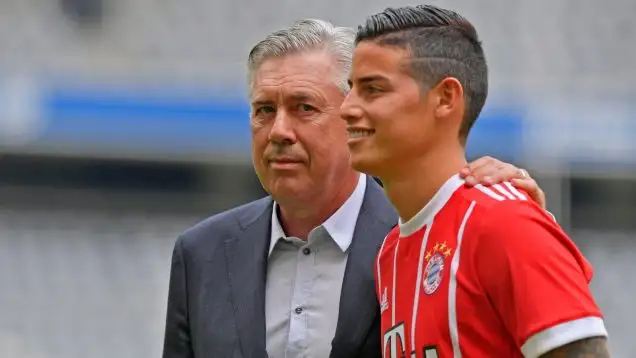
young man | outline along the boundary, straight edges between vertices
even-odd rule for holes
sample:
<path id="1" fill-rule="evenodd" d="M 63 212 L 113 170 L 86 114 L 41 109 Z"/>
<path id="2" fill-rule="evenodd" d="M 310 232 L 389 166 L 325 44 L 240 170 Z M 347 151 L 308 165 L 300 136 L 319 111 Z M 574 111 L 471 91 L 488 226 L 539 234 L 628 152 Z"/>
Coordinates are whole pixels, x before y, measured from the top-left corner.
<path id="1" fill-rule="evenodd" d="M 341 114 L 348 124 L 351 159 L 354 169 L 380 177 L 388 197 L 399 213 L 400 223 L 385 239 L 376 262 L 377 293 L 382 311 L 383 356 L 389 358 L 406 357 L 608 357 L 605 324 L 588 287 L 592 274 L 591 266 L 554 220 L 520 191 L 508 184 L 467 188 L 456 174 L 466 163 L 464 146 L 469 131 L 483 107 L 487 94 L 487 67 L 483 51 L 474 28 L 467 20 L 453 12 L 428 5 L 386 10 L 369 18 L 358 30 L 350 82 L 351 90 L 343 104 Z"/>

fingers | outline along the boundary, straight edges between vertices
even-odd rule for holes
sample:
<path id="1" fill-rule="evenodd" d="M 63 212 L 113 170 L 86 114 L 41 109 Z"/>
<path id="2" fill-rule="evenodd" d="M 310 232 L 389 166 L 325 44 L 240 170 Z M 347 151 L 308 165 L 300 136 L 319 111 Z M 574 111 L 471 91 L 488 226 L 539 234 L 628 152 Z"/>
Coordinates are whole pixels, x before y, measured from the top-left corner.
<path id="1" fill-rule="evenodd" d="M 546 209 L 546 201 L 545 194 L 533 178 L 532 179 L 526 170 L 518 168 L 511 164 L 506 163 L 488 156 L 484 156 L 468 164 L 460 170 L 459 176 L 464 179 L 466 186 L 473 186 L 478 184 L 489 185 L 500 183 L 504 181 L 510 181 L 512 184 L 528 193 L 532 200 L 539 204 L 542 208 Z"/>
<path id="2" fill-rule="evenodd" d="M 489 156 L 485 156 L 479 158 L 472 162 L 467 164 L 466 166 L 467 168 L 471 173 L 484 167 L 492 167 L 499 164 L 503 164 L 502 162 L 496 159 Z"/>
<path id="3" fill-rule="evenodd" d="M 461 178 L 465 178 L 471 174 L 471 172 L 470 168 L 468 164 L 467 164 L 460 170 L 459 174 Z"/>
<path id="4" fill-rule="evenodd" d="M 479 158 L 472 162 L 467 164 L 459 173 L 460 177 L 464 179 L 467 186 L 472 186 L 476 185 L 480 183 L 490 185 L 488 177 L 485 181 L 484 178 L 486 175 L 483 174 L 488 172 L 489 167 L 491 171 L 495 166 L 501 163 L 493 158 L 488 156 Z"/>
<path id="5" fill-rule="evenodd" d="M 466 165 L 460 172 L 460 177 L 464 179 L 467 186 L 472 186 L 478 184 L 486 185 L 486 186 L 512 180 L 516 178 L 521 179 L 530 178 L 526 170 L 520 169 L 513 165 L 506 163 L 494 158 L 486 156 L 478 159 L 471 163 Z"/>
<path id="6" fill-rule="evenodd" d="M 469 166 L 468 164 L 460 170 L 459 174 L 460 178 L 464 179 L 467 186 L 473 186 L 477 184 L 478 184 L 473 176 L 471 176 L 471 171 Z"/>
<path id="7" fill-rule="evenodd" d="M 528 177 L 524 179 L 512 179 L 511 182 L 515 187 L 522 189 L 527 192 L 531 199 L 541 206 L 544 209 L 546 209 L 546 199 L 545 194 L 534 179 Z"/>
<path id="8" fill-rule="evenodd" d="M 459 174 L 465 179 L 466 185 L 471 186 L 478 184 L 487 185 L 492 185 L 514 177 L 518 177 L 519 173 L 517 168 L 510 164 L 505 163 L 490 157 L 482 157 L 466 166 Z"/>
<path id="9" fill-rule="evenodd" d="M 502 163 L 499 167 L 484 167 L 480 168 L 480 170 L 473 173 L 477 179 L 482 178 L 481 182 L 485 185 L 490 185 L 500 183 L 504 181 L 508 181 L 514 178 L 521 178 L 521 175 L 519 169 L 513 165 L 509 164 Z"/>

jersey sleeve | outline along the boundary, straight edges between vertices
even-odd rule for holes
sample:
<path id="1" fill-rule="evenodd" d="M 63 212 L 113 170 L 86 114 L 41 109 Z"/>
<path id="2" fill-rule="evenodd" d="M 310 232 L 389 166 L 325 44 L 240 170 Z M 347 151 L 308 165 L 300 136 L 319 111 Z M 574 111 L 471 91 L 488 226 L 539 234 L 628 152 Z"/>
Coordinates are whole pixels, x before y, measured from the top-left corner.
<path id="1" fill-rule="evenodd" d="M 476 230 L 479 240 L 476 247 L 476 271 L 480 283 L 510 333 L 525 357 L 537 357 L 556 348 L 581 339 L 607 335 L 601 313 L 588 287 L 593 274 L 591 265 L 583 256 L 575 245 L 555 222 L 535 205 L 510 201 L 488 211 Z"/>

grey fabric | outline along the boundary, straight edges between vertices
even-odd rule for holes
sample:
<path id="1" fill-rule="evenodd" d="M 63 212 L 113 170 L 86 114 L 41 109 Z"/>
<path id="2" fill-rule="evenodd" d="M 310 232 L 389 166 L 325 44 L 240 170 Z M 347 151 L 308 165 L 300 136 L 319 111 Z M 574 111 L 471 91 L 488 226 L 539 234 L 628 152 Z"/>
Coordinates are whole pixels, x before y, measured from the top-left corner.
<path id="1" fill-rule="evenodd" d="M 347 252 L 343 252 L 322 225 L 310 232 L 307 242 L 293 236 L 279 239 L 268 259 L 268 269 L 266 285 L 266 339 L 267 351 L 270 357 L 290 357 L 321 358 L 328 357 L 338 320 L 340 293 L 347 261 Z M 355 225 L 356 213 L 351 221 L 351 226 Z M 307 253 L 302 252 L 306 249 L 311 250 Z M 298 307 L 303 311 L 297 312 Z"/>
<path id="2" fill-rule="evenodd" d="M 188 230 L 178 239 L 173 252 L 163 358 L 239 357 L 267 357 L 265 341 L 265 292 L 266 260 L 271 229 L 272 199 L 267 197 L 214 216 Z M 344 277 L 336 332 L 332 345 L 331 358 L 368 358 L 381 357 L 379 323 L 379 306 L 375 297 L 373 264 L 375 256 L 386 234 L 397 223 L 397 216 L 378 184 L 368 178 L 364 201 L 357 222 Z"/>
<path id="3" fill-rule="evenodd" d="M 267 271 L 265 304 L 266 310 L 266 341 L 267 351 L 270 357 L 287 357 L 324 358 L 329 356 L 338 321 L 341 290 L 348 256 L 365 194 L 367 182 L 367 175 L 361 174 L 355 189 L 343 204 L 327 219 L 319 226 L 311 230 L 306 240 L 286 235 L 280 223 L 275 205 L 272 213 L 270 243 Z"/>

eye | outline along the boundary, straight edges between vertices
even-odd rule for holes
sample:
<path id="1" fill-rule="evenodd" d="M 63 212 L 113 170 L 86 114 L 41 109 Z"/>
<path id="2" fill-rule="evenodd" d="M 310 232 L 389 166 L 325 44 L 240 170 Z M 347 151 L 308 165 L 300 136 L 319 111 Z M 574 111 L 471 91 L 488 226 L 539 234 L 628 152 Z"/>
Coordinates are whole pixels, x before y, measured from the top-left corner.
<path id="1" fill-rule="evenodd" d="M 371 94 L 383 92 L 383 91 L 381 88 L 373 86 L 368 86 L 364 88 L 364 90 L 365 92 Z"/>
<path id="2" fill-rule="evenodd" d="M 254 113 L 258 116 L 258 115 L 274 113 L 275 112 L 275 108 L 272 106 L 263 106 L 256 108 L 256 109 Z"/>
<path id="3" fill-rule="evenodd" d="M 307 104 L 299 104 L 298 107 L 299 110 L 303 112 L 311 112 L 316 110 L 315 107 L 312 106 Z"/>

